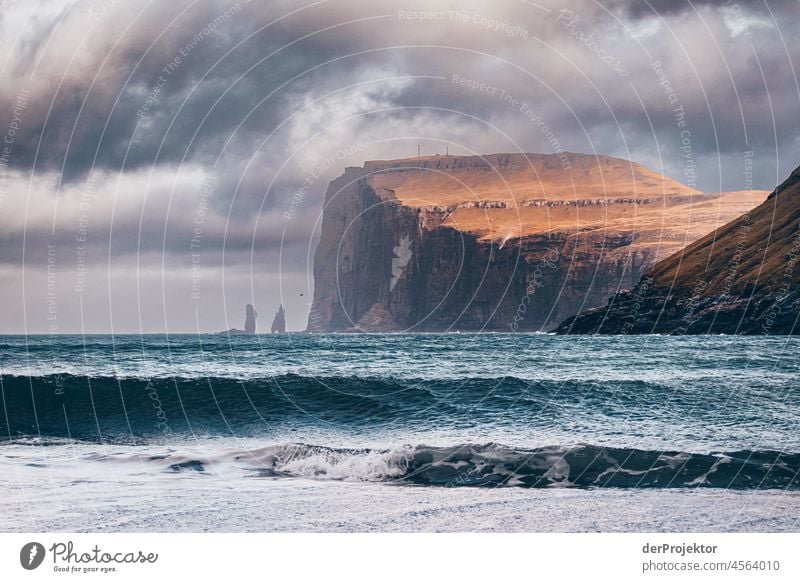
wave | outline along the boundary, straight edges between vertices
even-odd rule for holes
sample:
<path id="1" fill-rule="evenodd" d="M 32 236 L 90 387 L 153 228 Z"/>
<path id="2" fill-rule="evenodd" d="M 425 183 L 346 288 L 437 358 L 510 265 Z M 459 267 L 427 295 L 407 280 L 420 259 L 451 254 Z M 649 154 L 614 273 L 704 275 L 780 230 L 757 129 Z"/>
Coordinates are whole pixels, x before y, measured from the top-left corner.
<path id="1" fill-rule="evenodd" d="M 127 378 L 62 374 L 43 376 L 0 376 L 0 395 L 6 415 L 0 415 L 0 433 L 12 436 L 42 436 L 104 440 L 148 438 L 178 433 L 256 435 L 276 424 L 337 425 L 352 427 L 371 427 L 414 422 L 434 426 L 449 422 L 490 422 L 496 418 L 507 418 L 513 413 L 519 422 L 534 422 L 546 410 L 551 412 L 570 402 L 599 407 L 612 396 L 618 399 L 626 393 L 656 394 L 656 387 L 637 381 L 609 383 L 533 382 L 513 377 L 424 380 L 336 376 L 318 377 L 289 374 L 267 378 L 241 380 L 224 377 L 174 378 Z"/>
<path id="2" fill-rule="evenodd" d="M 800 454 L 771 451 L 740 451 L 702 454 L 696 453 L 601 447 L 585 444 L 524 449 L 507 447 L 493 443 L 439 447 L 424 445 L 379 449 L 334 448 L 300 443 L 266 446 L 254 449 L 219 450 L 208 453 L 181 451 L 134 453 L 90 453 L 84 460 L 130 465 L 140 471 L 143 464 L 163 473 L 223 473 L 230 476 L 376 482 L 422 486 L 463 487 L 684 488 L 768 489 L 800 490 Z"/>
<path id="3" fill-rule="evenodd" d="M 304 417 L 317 422 L 363 423 L 390 419 L 400 413 L 390 399 L 380 398 L 384 394 L 402 392 L 410 402 L 432 397 L 422 389 L 355 378 L 309 378 L 291 375 L 266 379 L 244 381 L 227 378 L 161 378 L 155 379 L 78 376 L 69 374 L 42 376 L 3 376 L 0 380 L 5 417 L 0 416 L 0 434 L 95 439 L 153 436 L 174 433 L 216 433 L 239 434 L 293 417 Z"/>

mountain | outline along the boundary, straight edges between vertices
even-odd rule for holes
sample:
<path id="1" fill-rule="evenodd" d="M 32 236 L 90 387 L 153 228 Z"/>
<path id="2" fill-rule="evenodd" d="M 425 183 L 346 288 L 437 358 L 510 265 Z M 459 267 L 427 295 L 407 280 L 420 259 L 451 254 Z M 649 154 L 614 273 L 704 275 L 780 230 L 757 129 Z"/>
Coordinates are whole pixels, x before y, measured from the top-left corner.
<path id="1" fill-rule="evenodd" d="M 423 331 L 536 330 L 552 328 L 566 317 L 603 304 L 619 289 L 632 287 L 653 264 L 758 204 L 767 192 L 702 193 L 630 161 L 604 156 L 565 153 L 561 154 L 497 154 L 482 156 L 440 156 L 366 162 L 363 168 L 349 168 L 329 185 L 323 212 L 320 241 L 314 257 L 315 290 L 308 331 Z"/>
<path id="2" fill-rule="evenodd" d="M 561 324 L 558 333 L 773 334 L 797 334 L 800 311 L 800 267 L 797 263 L 800 252 L 800 167 L 757 207 L 655 265 L 634 289 L 614 296 L 605 307 L 588 311 Z"/>

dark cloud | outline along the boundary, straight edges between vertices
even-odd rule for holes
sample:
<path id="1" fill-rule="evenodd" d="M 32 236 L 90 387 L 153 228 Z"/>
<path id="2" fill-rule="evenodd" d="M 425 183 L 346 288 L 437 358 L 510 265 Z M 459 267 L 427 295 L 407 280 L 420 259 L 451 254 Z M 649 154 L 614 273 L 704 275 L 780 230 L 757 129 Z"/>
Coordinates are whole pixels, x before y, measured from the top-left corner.
<path id="1" fill-rule="evenodd" d="M 726 8 L 737 11 L 743 10 L 760 13 L 766 13 L 770 8 L 781 11 L 797 4 L 792 0 L 660 0 L 615 0 L 609 5 L 623 10 L 626 16 L 636 19 L 658 16 L 665 17 L 674 16 L 682 13 L 691 12 L 707 7 L 717 9 Z"/>

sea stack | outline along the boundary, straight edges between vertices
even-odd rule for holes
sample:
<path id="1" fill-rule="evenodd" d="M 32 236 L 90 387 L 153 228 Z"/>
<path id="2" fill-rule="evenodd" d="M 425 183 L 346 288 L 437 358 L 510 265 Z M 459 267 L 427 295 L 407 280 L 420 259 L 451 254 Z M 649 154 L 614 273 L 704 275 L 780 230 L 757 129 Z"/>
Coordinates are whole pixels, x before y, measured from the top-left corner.
<path id="1" fill-rule="evenodd" d="M 565 321 L 558 328 L 558 333 L 589 334 L 595 333 L 610 334 L 800 334 L 800 264 L 800 167 L 790 177 L 773 191 L 765 202 L 679 252 L 656 264 L 634 289 L 617 294 L 604 307 L 588 311 Z"/>
<path id="2" fill-rule="evenodd" d="M 272 333 L 285 333 L 286 329 L 285 315 L 285 311 L 282 305 L 280 305 L 276 313 L 272 323 L 271 330 Z"/>
<path id="3" fill-rule="evenodd" d="M 589 308 L 602 306 L 617 290 L 633 287 L 651 266 L 763 201 L 768 192 L 703 193 L 632 162 L 607 156 L 564 153 L 560 154 L 497 154 L 482 156 L 437 156 L 365 163 L 364 168 L 349 168 L 328 186 L 323 214 L 320 241 L 314 257 L 315 291 L 307 331 L 548 331 L 566 318 Z"/>
<path id="4" fill-rule="evenodd" d="M 246 304 L 246 317 L 244 327 L 244 332 L 247 334 L 255 334 L 256 330 L 256 321 L 257 313 L 254 309 L 253 304 Z"/>

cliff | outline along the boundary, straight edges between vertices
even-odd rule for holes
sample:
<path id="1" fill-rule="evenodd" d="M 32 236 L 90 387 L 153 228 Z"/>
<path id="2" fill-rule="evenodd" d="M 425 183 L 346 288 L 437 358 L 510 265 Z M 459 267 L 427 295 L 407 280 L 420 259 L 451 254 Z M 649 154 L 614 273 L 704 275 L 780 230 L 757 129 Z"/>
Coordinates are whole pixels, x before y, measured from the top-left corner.
<path id="1" fill-rule="evenodd" d="M 572 333 L 757 334 L 797 334 L 800 311 L 800 268 L 796 268 L 800 249 L 800 167 L 761 204 L 761 205 L 657 264 L 633 290 L 615 295 L 605 307 L 589 311 L 566 321 L 558 328 L 558 333 Z"/>
<path id="2" fill-rule="evenodd" d="M 602 305 L 618 290 L 632 287 L 653 264 L 762 201 L 767 192 L 704 194 L 631 162 L 604 156 L 582 155 L 499 154 L 484 156 L 438 156 L 366 163 L 363 168 L 349 168 L 329 185 L 324 206 L 320 241 L 314 259 L 315 290 L 308 331 L 423 331 L 536 330 L 552 328 L 558 322 L 585 309 Z"/>

